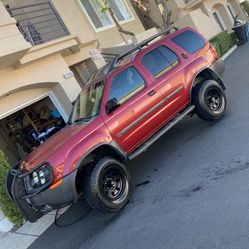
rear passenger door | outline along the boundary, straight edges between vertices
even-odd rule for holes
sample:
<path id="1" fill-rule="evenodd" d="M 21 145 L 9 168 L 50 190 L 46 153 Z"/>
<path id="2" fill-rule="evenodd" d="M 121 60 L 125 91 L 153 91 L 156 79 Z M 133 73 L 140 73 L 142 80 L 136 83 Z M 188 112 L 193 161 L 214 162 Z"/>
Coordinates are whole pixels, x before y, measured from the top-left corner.
<path id="1" fill-rule="evenodd" d="M 150 72 L 152 78 L 155 85 L 159 90 L 162 95 L 164 103 L 162 107 L 163 111 L 162 119 L 164 119 L 164 122 L 172 117 L 172 116 L 186 105 L 188 101 L 188 99 L 185 93 L 185 88 L 184 69 L 181 62 L 176 54 L 170 49 L 164 45 L 161 45 L 146 54 L 141 58 L 141 62 L 146 69 Z"/>

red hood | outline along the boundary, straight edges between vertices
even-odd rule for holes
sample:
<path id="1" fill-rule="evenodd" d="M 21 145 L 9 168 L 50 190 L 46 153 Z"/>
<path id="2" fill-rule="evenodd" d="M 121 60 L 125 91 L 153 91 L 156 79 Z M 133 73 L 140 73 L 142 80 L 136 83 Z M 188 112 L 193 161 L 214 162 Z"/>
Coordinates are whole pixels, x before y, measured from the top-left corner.
<path id="1" fill-rule="evenodd" d="M 33 151 L 24 159 L 24 161 L 21 166 L 21 170 L 28 171 L 32 169 L 42 163 L 49 160 L 50 155 L 51 155 L 59 148 L 70 140 L 87 126 L 87 124 L 80 124 L 82 125 L 77 125 L 66 127 L 54 135 Z"/>

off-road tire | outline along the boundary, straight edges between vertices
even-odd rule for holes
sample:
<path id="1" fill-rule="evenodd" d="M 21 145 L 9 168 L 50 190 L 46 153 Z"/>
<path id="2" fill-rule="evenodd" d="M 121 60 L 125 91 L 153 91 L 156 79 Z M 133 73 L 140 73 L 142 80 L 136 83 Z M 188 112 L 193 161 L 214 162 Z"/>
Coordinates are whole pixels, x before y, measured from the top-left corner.
<path id="1" fill-rule="evenodd" d="M 96 210 L 104 212 L 116 212 L 122 209 L 126 205 L 130 198 L 131 194 L 131 180 L 130 175 L 124 164 L 112 158 L 108 157 L 105 157 L 95 162 L 88 166 L 83 185 L 84 192 L 86 200 L 90 207 Z M 116 174 L 120 174 L 122 178 L 122 191 L 116 197 L 112 199 L 107 196 L 108 194 L 104 191 L 111 192 L 112 190 L 107 191 L 106 187 L 108 183 L 108 179 L 112 179 L 110 176 L 106 181 L 105 174 L 111 173 L 112 171 Z M 109 180 L 111 185 L 113 181 Z M 121 183 L 117 181 L 117 185 Z"/>
<path id="2" fill-rule="evenodd" d="M 216 81 L 212 80 L 207 80 L 197 84 L 197 85 L 193 90 L 193 103 L 195 106 L 195 111 L 198 117 L 204 120 L 211 121 L 217 120 L 223 117 L 224 114 L 226 109 L 226 95 L 224 90 L 223 89 Z"/>

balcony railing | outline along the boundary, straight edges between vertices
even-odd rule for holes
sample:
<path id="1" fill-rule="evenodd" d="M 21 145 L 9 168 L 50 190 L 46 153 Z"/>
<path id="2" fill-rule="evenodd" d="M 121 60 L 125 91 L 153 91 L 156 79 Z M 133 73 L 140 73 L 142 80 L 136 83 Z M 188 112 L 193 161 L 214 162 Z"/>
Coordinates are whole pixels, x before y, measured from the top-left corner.
<path id="1" fill-rule="evenodd" d="M 69 35 L 69 32 L 58 13 L 54 7 L 51 2 L 47 2 L 43 3 L 23 6 L 19 7 L 15 7 L 13 8 L 6 4 L 7 11 L 8 9 L 9 14 L 17 20 L 17 26 L 25 39 L 33 45 L 33 46 L 47 42 L 55 39 L 64 37 Z"/>

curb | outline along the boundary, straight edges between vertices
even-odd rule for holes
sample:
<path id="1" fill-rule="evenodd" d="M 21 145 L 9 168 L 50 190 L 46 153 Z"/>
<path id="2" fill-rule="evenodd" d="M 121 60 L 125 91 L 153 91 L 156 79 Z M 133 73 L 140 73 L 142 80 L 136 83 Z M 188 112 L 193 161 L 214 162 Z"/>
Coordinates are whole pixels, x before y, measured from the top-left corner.
<path id="1" fill-rule="evenodd" d="M 25 222 L 24 224 L 15 231 L 5 232 L 0 232 L 0 248 L 17 249 L 26 249 L 42 234 L 54 223 L 54 218 L 56 211 L 57 210 L 54 210 L 40 218 L 36 223 Z M 70 206 L 61 209 L 58 214 L 60 216 L 70 208 Z M 19 242 L 22 241 L 22 243 Z"/>
<path id="2" fill-rule="evenodd" d="M 234 45 L 231 49 L 224 54 L 221 58 L 223 60 L 227 59 L 238 47 L 237 45 Z"/>

